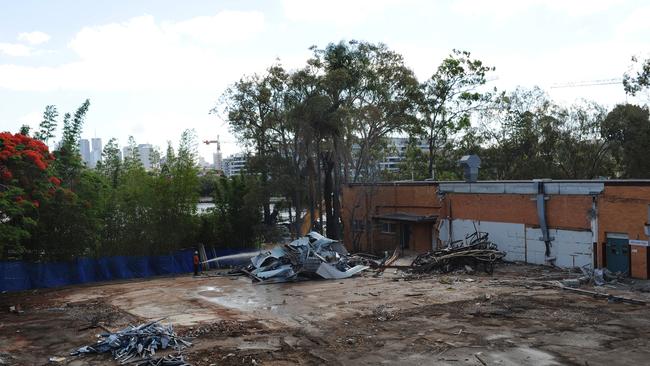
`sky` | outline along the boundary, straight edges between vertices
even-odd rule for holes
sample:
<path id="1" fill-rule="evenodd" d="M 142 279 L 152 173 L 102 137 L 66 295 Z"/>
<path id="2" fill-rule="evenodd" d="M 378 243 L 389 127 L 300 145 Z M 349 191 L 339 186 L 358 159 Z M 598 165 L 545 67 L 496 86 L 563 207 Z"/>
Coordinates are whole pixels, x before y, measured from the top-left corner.
<path id="1" fill-rule="evenodd" d="M 572 82 L 621 78 L 630 67 L 632 55 L 647 57 L 650 49 L 650 2 L 606 0 L 452 0 L 445 1 L 387 0 L 280 0 L 274 1 L 140 0 L 87 1 L 83 0 L 0 0 L 0 131 L 16 131 L 24 124 L 37 128 L 46 105 L 56 105 L 61 113 L 72 112 L 88 97 L 91 103 L 82 137 L 117 138 L 121 147 L 132 134 L 138 143 L 150 143 L 164 148 L 169 140 L 176 145 L 184 128 L 194 128 L 200 140 L 221 138 L 224 157 L 242 150 L 219 115 L 209 113 L 229 85 L 248 74 L 261 73 L 278 59 L 289 69 L 301 67 L 310 54 L 309 47 L 352 39 L 384 43 L 404 56 L 406 65 L 423 81 L 431 76 L 444 57 L 454 49 L 467 50 L 488 65 L 497 67 L 489 82 L 500 90 L 538 86 L 546 90 L 555 101 L 569 105 L 583 99 L 592 100 L 610 107 L 623 102 L 646 103 L 647 99 L 626 97 L 621 85 L 556 88 L 552 87 Z M 210 163 L 215 146 L 200 144 L 199 151 Z"/>

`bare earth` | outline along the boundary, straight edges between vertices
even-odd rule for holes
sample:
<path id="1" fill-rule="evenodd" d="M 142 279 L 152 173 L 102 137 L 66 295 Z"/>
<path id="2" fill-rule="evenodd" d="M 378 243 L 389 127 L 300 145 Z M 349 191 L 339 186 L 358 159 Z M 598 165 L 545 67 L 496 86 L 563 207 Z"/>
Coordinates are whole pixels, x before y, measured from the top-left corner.
<path id="1" fill-rule="evenodd" d="M 360 277 L 339 281 L 314 281 L 288 284 L 254 285 L 245 277 L 173 277 L 83 286 L 0 295 L 0 365 L 44 365 L 51 356 L 64 356 L 68 365 L 91 365 L 116 364 L 107 356 L 68 357 L 70 350 L 96 341 L 96 334 L 133 324 L 162 318 L 174 324 L 178 333 L 192 338 L 194 345 L 183 353 L 193 365 L 377 365 L 641 365 L 650 363 L 650 311 L 646 306 L 615 303 L 536 285 L 534 281 L 562 278 L 570 273 L 538 266 L 502 265 L 490 276 L 480 273 L 475 275 L 457 274 L 409 278 L 391 268 L 378 278 L 371 270 Z M 620 289 L 604 288 L 608 292 L 650 301 L 648 293 Z M 22 314 L 8 313 L 10 305 L 21 305 Z"/>

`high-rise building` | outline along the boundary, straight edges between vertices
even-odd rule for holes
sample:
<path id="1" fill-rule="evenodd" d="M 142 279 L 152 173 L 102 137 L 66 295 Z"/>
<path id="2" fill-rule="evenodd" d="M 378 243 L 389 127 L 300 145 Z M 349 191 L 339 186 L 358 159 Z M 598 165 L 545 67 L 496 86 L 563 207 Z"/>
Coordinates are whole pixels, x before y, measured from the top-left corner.
<path id="1" fill-rule="evenodd" d="M 151 155 L 153 151 L 153 146 L 149 144 L 141 144 L 137 146 L 139 157 L 142 164 L 145 169 L 148 170 L 152 168 Z"/>
<path id="2" fill-rule="evenodd" d="M 244 154 L 236 154 L 224 159 L 223 160 L 223 171 L 226 176 L 233 176 L 238 175 L 245 171 L 246 164 L 247 160 L 247 156 Z"/>
<path id="3" fill-rule="evenodd" d="M 79 142 L 79 148 L 80 154 L 84 163 L 88 166 L 91 166 L 91 157 L 90 144 L 88 139 L 80 139 Z"/>
<path id="4" fill-rule="evenodd" d="M 409 138 L 403 137 L 391 137 L 388 142 L 391 154 L 387 154 L 381 162 L 379 162 L 379 169 L 394 172 L 399 171 L 399 164 L 404 160 L 409 143 Z M 425 140 L 416 141 L 416 146 L 424 153 L 428 154 L 428 145 Z"/>
<path id="5" fill-rule="evenodd" d="M 133 157 L 132 156 L 132 151 L 130 147 L 128 146 L 124 146 L 122 149 L 122 157 L 121 155 L 122 160 Z"/>
<path id="6" fill-rule="evenodd" d="M 136 148 L 137 157 L 144 168 L 148 170 L 152 168 L 151 155 L 153 151 L 153 146 L 150 144 L 139 144 Z M 122 151 L 123 159 L 132 158 L 134 154 L 129 146 L 123 146 Z"/>
<path id="7" fill-rule="evenodd" d="M 217 140 L 217 149 L 215 153 L 213 153 L 213 168 L 217 170 L 223 170 L 223 166 L 222 155 L 220 147 L 220 143 L 218 139 Z"/>
<path id="8" fill-rule="evenodd" d="M 100 160 L 101 162 L 102 146 L 102 142 L 101 138 L 92 138 L 91 141 L 92 149 L 91 154 L 90 165 L 93 169 L 97 164 Z"/>

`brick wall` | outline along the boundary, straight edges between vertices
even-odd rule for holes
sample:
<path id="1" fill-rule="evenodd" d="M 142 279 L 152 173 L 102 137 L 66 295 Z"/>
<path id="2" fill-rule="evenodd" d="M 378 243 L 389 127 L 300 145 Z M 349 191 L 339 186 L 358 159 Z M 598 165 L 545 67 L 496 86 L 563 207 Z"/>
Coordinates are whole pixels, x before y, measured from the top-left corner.
<path id="1" fill-rule="evenodd" d="M 513 194 L 470 194 L 448 193 L 443 201 L 445 216 L 453 215 L 454 219 L 466 219 L 480 221 L 519 223 L 534 227 L 539 225 L 536 207 L 536 202 L 533 195 Z M 589 214 L 592 202 L 591 196 L 551 195 L 547 202 L 547 224 L 552 228 L 585 230 L 590 228 L 590 221 Z"/>
<path id="2" fill-rule="evenodd" d="M 344 225 L 344 241 L 349 250 L 358 251 L 380 253 L 386 250 L 392 251 L 399 242 L 399 233 L 393 234 L 383 234 L 372 217 L 380 214 L 397 213 L 407 213 L 426 216 L 439 215 L 441 206 L 437 192 L 437 185 L 433 183 L 418 182 L 414 183 L 378 184 L 344 186 L 342 190 L 342 210 L 341 214 Z M 415 225 L 411 224 L 411 248 L 423 249 L 422 251 L 430 250 L 431 236 L 431 231 L 423 228 L 423 226 L 431 227 L 431 223 L 427 225 L 419 224 Z M 353 230 L 352 220 L 358 220 L 364 223 L 365 228 L 363 232 Z"/>
<path id="3" fill-rule="evenodd" d="M 627 234 L 629 239 L 648 240 L 644 232 L 644 226 L 647 220 L 648 210 L 650 203 L 650 187 L 644 186 L 610 185 L 605 185 L 605 191 L 597 198 L 599 227 L 597 251 L 598 267 L 606 266 L 604 252 L 607 232 Z M 637 253 L 631 253 L 631 276 L 637 278 L 648 278 L 647 248 L 637 247 Z"/>

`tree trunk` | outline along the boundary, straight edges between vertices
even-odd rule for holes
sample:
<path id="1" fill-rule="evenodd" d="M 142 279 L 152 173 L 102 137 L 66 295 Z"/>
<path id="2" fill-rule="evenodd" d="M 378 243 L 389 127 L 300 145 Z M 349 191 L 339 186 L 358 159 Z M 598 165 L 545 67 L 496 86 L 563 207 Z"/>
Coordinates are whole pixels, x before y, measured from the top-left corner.
<path id="1" fill-rule="evenodd" d="M 335 227 L 330 238 L 338 240 L 342 238 L 340 227 L 341 219 L 341 203 L 340 199 L 341 185 L 341 168 L 339 151 L 341 147 L 339 139 L 335 139 L 335 153 L 333 161 L 333 179 L 334 179 L 332 192 L 333 206 L 333 212 L 332 214 L 334 226 Z M 328 232 L 329 234 L 329 227 Z"/>
<path id="2" fill-rule="evenodd" d="M 335 239 L 333 236 L 335 229 L 336 225 L 334 221 L 332 200 L 333 182 L 332 176 L 333 164 L 331 157 L 332 152 L 328 152 L 323 154 L 323 162 L 325 173 L 324 185 L 323 198 L 325 202 L 325 206 L 327 227 L 327 236 L 330 238 Z"/>
<path id="3" fill-rule="evenodd" d="M 311 222 L 309 223 L 311 228 L 313 228 L 313 226 L 315 215 L 315 186 L 314 179 L 315 171 L 313 159 L 312 157 L 308 157 L 308 180 L 309 192 L 308 194 L 309 198 L 309 202 L 310 218 Z"/>

